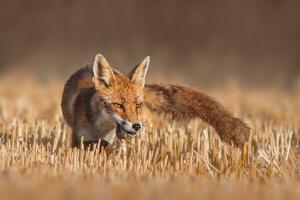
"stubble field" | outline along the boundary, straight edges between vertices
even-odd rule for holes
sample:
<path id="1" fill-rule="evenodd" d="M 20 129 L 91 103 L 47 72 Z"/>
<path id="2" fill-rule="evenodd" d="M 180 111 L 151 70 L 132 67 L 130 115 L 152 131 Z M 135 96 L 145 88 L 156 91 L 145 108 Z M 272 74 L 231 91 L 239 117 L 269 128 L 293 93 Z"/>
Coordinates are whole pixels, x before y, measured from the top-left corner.
<path id="1" fill-rule="evenodd" d="M 257 89 L 241 88 L 234 84 L 227 86 L 222 89 L 212 89 L 207 92 L 225 105 L 238 116 L 244 119 L 252 128 L 250 143 L 240 149 L 222 142 L 212 128 L 203 122 L 196 120 L 184 125 L 173 123 L 159 129 L 148 127 L 137 137 L 129 141 L 125 152 L 119 151 L 108 157 L 96 149 L 92 151 L 71 148 L 69 140 L 70 136 L 70 131 L 66 126 L 62 117 L 59 104 L 63 85 L 63 81 L 53 81 L 46 84 L 40 84 L 35 81 L 17 81 L 4 77 L 0 82 L 0 199 L 139 199 L 154 199 L 158 198 L 183 199 L 298 199 L 300 195 L 300 160 L 299 156 L 300 144 L 300 90 L 285 91 L 281 89 Z"/>

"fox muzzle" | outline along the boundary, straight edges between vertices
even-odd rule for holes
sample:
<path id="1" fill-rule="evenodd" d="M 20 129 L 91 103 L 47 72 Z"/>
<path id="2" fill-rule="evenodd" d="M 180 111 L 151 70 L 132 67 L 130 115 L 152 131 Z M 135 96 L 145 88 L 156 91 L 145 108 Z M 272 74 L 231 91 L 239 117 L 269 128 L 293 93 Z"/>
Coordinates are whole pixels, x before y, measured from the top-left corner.
<path id="1" fill-rule="evenodd" d="M 142 129 L 142 124 L 140 122 L 134 123 L 129 122 L 125 121 L 123 121 L 119 124 L 118 125 L 122 130 L 131 135 L 135 135 L 136 133 Z"/>
<path id="2" fill-rule="evenodd" d="M 113 118 L 117 125 L 118 129 L 120 135 L 124 135 L 124 131 L 127 135 L 128 134 L 132 136 L 136 135 L 142 128 L 143 127 L 141 123 L 139 122 L 134 122 L 136 123 L 129 122 L 123 119 L 118 115 L 117 114 L 113 114 Z M 121 133 L 122 131 L 123 133 Z"/>

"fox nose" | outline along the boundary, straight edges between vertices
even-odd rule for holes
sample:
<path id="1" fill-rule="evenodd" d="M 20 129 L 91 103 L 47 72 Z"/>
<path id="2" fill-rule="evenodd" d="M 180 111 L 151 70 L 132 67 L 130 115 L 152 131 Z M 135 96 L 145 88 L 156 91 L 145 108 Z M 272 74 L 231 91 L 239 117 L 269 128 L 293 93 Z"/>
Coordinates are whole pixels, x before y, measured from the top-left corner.
<path id="1" fill-rule="evenodd" d="M 136 131 L 140 130 L 142 127 L 140 123 L 136 123 L 132 125 L 132 128 Z"/>

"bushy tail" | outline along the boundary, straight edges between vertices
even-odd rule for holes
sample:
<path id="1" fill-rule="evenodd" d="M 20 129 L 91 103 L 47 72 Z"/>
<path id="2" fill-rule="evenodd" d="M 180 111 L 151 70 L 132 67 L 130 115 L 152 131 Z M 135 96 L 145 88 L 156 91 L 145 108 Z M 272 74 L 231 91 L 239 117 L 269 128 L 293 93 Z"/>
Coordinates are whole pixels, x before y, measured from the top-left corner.
<path id="1" fill-rule="evenodd" d="M 249 139 L 250 133 L 250 128 L 240 119 L 235 117 L 219 103 L 212 98 L 202 93 L 195 89 L 189 87 L 173 85 L 167 85 L 149 84 L 145 86 L 145 105 L 153 112 L 160 114 L 170 114 L 174 119 L 183 120 L 195 118 L 200 118 L 214 127 L 222 139 L 227 142 L 232 142 L 238 146 L 243 144 Z"/>
<path id="2" fill-rule="evenodd" d="M 94 85 L 92 81 L 92 72 L 91 68 L 88 64 L 87 66 L 83 67 L 78 70 L 73 74 L 72 75 L 66 83 L 64 89 L 61 103 L 61 107 L 63 115 L 68 125 L 72 126 L 74 122 L 73 111 L 73 105 L 76 99 L 76 98 L 82 89 L 86 89 L 94 87 Z"/>

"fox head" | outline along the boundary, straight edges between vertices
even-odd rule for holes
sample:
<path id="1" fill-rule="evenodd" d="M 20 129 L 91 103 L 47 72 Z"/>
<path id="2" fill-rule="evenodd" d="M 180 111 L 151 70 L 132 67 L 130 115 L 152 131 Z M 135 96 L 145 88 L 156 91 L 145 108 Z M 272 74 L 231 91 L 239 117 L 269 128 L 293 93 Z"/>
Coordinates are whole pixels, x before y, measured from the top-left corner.
<path id="1" fill-rule="evenodd" d="M 108 62 L 106 58 L 99 53 L 95 58 L 93 65 L 93 80 L 97 96 L 101 99 L 104 104 L 105 111 L 116 124 L 118 128 L 122 133 L 126 132 L 127 134 L 134 135 L 142 129 L 142 124 L 140 120 L 140 117 L 143 105 L 144 97 L 144 93 L 143 91 L 145 83 L 145 78 L 148 68 L 150 60 L 150 57 L 147 57 L 138 65 L 130 72 L 128 76 L 123 74 L 117 70 L 112 67 Z"/>

